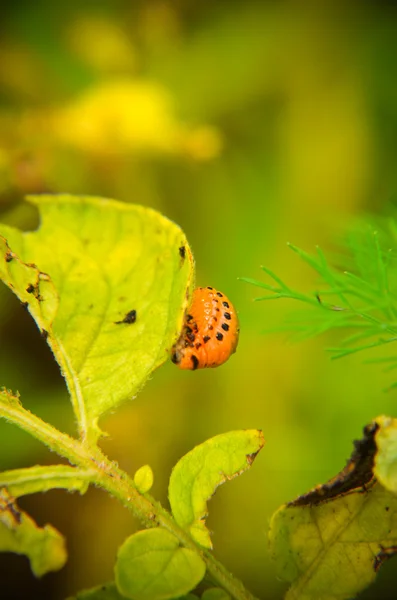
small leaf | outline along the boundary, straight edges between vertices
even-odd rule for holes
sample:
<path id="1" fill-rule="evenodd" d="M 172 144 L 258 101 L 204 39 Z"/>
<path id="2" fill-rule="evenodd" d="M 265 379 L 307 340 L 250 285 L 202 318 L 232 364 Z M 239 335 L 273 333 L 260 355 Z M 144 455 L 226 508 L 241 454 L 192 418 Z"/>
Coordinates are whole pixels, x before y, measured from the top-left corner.
<path id="1" fill-rule="evenodd" d="M 121 600 L 126 599 L 118 591 L 115 583 L 111 582 L 88 590 L 83 590 L 79 592 L 74 596 L 67 599 L 68 600 Z"/>
<path id="2" fill-rule="evenodd" d="M 178 597 L 187 593 L 197 585 L 203 577 L 206 569 L 205 564 L 198 554 L 189 549 L 180 547 L 178 539 L 169 532 L 163 529 L 157 528 L 138 532 L 127 539 L 119 549 L 115 570 L 117 586 L 122 595 L 133 600 L 164 600 Z"/>
<path id="3" fill-rule="evenodd" d="M 63 567 L 67 559 L 64 538 L 56 529 L 49 525 L 40 528 L 29 516 L 18 508 L 14 500 L 4 488 L 0 492 L 0 551 L 8 551 L 25 555 L 29 558 L 33 573 L 39 577 L 51 571 L 58 571 Z"/>
<path id="4" fill-rule="evenodd" d="M 38 492 L 44 492 L 55 488 L 64 489 L 70 491 L 78 491 L 82 494 L 86 493 L 89 483 L 89 479 L 93 476 L 94 472 L 64 465 L 51 465 L 49 466 L 37 466 L 0 472 L 0 488 L 6 487 L 10 495 L 16 498 L 21 496 Z"/>
<path id="5" fill-rule="evenodd" d="M 379 426 L 379 428 L 375 435 L 378 451 L 375 458 L 374 474 L 382 485 L 387 489 L 397 495 L 397 419 L 392 419 L 388 417 L 379 417 L 376 421 Z"/>
<path id="6" fill-rule="evenodd" d="M 149 465 L 144 465 L 135 472 L 134 478 L 134 482 L 138 490 L 142 493 L 147 493 L 151 488 L 153 484 L 153 471 Z"/>
<path id="7" fill-rule="evenodd" d="M 43 195 L 29 198 L 40 210 L 41 226 L 36 232 L 22 232 L 4 224 L 0 228 L 0 277 L 27 306 L 51 347 L 67 382 L 81 435 L 95 441 L 100 432 L 97 427 L 97 418 L 127 399 L 133 398 L 153 371 L 164 362 L 181 328 L 192 282 L 193 259 L 184 234 L 178 226 L 155 211 L 144 207 L 100 198 Z"/>
<path id="8" fill-rule="evenodd" d="M 355 449 L 346 467 L 333 479 L 282 507 L 273 515 L 269 534 L 271 554 L 279 577 L 292 583 L 285 600 L 316 600 L 323 598 L 329 600 L 342 600 L 354 597 L 374 580 L 381 565 L 397 551 L 397 497 L 379 484 L 373 474 L 374 462 L 377 450 L 375 441 L 379 425 L 375 421 L 365 428 L 363 439 L 355 443 Z"/>
<path id="9" fill-rule="evenodd" d="M 246 430 L 244 431 L 235 431 L 219 435 L 208 440 L 195 448 L 187 454 L 177 463 L 172 472 L 169 485 L 169 500 L 175 520 L 180 526 L 189 531 L 193 538 L 204 547 L 212 548 L 209 532 L 205 525 L 205 519 L 207 515 L 207 502 L 215 492 L 219 485 L 241 474 L 249 468 L 257 454 L 263 446 L 264 441 L 262 432 L 257 430 Z"/>

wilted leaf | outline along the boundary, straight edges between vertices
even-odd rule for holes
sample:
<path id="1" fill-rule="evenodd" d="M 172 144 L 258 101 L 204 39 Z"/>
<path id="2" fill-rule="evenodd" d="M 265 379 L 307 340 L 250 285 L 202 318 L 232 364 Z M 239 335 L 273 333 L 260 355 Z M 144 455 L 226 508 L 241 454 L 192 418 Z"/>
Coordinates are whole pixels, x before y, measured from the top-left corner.
<path id="1" fill-rule="evenodd" d="M 157 528 L 138 532 L 127 539 L 119 550 L 115 569 L 116 583 L 121 594 L 133 600 L 164 600 L 178 597 L 186 594 L 196 586 L 204 576 L 206 568 L 204 563 L 200 556 L 191 550 L 181 547 L 177 538 L 164 529 Z"/>
<path id="2" fill-rule="evenodd" d="M 205 518 L 207 514 L 207 502 L 215 492 L 218 486 L 242 473 L 250 467 L 256 455 L 264 445 L 263 432 L 256 430 L 246 430 L 226 433 L 214 437 L 196 447 L 178 461 L 171 474 L 169 486 L 169 500 L 175 520 L 182 527 L 190 532 L 193 538 L 203 546 L 208 548 L 212 547 L 209 532 L 205 525 Z"/>
<path id="3" fill-rule="evenodd" d="M 137 393 L 153 370 L 165 361 L 182 323 L 192 281 L 193 260 L 185 236 L 178 226 L 155 211 L 144 207 L 99 198 L 43 195 L 29 199 L 39 207 L 42 223 L 36 232 L 24 232 L 2 225 L 0 231 L 4 238 L 0 245 L 0 277 L 28 307 L 50 345 L 66 379 L 82 436 L 97 437 L 97 420 L 103 414 Z"/>
<path id="4" fill-rule="evenodd" d="M 30 562 L 33 573 L 39 577 L 51 571 L 57 571 L 63 567 L 67 559 L 67 555 L 63 536 L 49 524 L 41 528 L 25 513 L 18 508 L 14 500 L 4 488 L 0 492 L 0 551 L 6 551 L 26 555 Z"/>
<path id="5" fill-rule="evenodd" d="M 387 489 L 397 495 L 397 419 L 393 419 L 388 417 L 379 417 L 376 421 L 379 427 L 375 435 L 378 451 L 375 458 L 374 474 L 382 485 Z"/>
<path id="6" fill-rule="evenodd" d="M 378 483 L 373 475 L 374 461 L 377 450 L 375 440 L 379 424 L 375 421 L 364 429 L 364 439 L 355 443 L 355 449 L 351 458 L 341 473 L 326 483 L 282 507 L 273 515 L 270 531 L 270 547 L 279 577 L 293 584 L 285 599 L 292 600 L 342 600 L 354 597 L 374 580 L 377 572 L 383 562 L 395 553 L 397 541 L 397 498 Z"/>

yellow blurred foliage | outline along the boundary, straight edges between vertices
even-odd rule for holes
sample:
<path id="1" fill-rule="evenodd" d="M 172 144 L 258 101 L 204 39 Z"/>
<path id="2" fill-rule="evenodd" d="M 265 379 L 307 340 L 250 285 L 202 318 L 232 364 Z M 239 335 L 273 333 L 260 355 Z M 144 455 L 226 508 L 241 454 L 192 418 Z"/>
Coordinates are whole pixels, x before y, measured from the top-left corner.
<path id="1" fill-rule="evenodd" d="M 52 133 L 62 142 L 89 153 L 111 155 L 118 155 L 130 152 L 136 152 L 144 154 L 175 154 L 187 152 L 197 159 L 207 159 L 217 155 L 220 149 L 220 143 L 216 129 L 197 129 L 194 138 L 190 130 L 179 123 L 174 114 L 171 97 L 162 86 L 153 82 L 127 79 L 120 79 L 101 83 L 89 89 L 65 107 L 54 111 L 52 122 Z"/>

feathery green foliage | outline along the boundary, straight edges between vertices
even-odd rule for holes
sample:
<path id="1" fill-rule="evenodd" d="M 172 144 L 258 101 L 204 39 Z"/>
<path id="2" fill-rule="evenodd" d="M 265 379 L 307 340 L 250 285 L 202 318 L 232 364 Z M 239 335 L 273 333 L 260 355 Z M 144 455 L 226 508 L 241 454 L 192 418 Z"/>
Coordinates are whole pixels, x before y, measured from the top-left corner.
<path id="1" fill-rule="evenodd" d="M 316 247 L 316 253 L 311 255 L 291 244 L 288 246 L 319 275 L 318 288 L 307 293 L 293 289 L 267 267 L 261 267 L 273 282 L 266 283 L 249 278 L 242 278 L 242 280 L 265 289 L 269 293 L 255 300 L 269 300 L 283 298 L 289 298 L 304 303 L 307 308 L 290 316 L 284 324 L 277 327 L 277 331 L 284 330 L 294 332 L 299 339 L 315 336 L 333 329 L 343 329 L 340 345 L 329 349 L 333 358 L 339 358 L 359 351 L 383 346 L 397 341 L 397 216 L 391 216 L 377 219 L 371 218 L 354 225 L 341 245 L 342 252 L 329 261 L 320 248 Z M 395 355 L 371 359 L 371 362 L 386 362 L 389 368 L 397 368 L 397 351 Z"/>

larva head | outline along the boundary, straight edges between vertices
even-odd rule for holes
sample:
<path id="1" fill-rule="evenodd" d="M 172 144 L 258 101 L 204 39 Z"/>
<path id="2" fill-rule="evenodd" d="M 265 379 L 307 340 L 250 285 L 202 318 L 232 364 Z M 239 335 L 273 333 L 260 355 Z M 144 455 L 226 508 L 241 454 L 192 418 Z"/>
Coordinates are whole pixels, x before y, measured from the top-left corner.
<path id="1" fill-rule="evenodd" d="M 210 287 L 198 288 L 194 291 L 191 306 L 185 319 L 181 334 L 173 347 L 171 356 L 172 360 L 179 368 L 194 370 L 199 368 L 216 367 L 224 363 L 235 351 L 238 343 L 239 327 L 236 311 L 231 303 L 225 295 Z"/>

